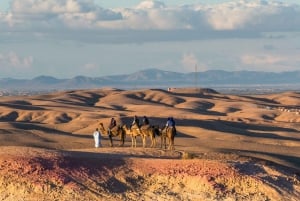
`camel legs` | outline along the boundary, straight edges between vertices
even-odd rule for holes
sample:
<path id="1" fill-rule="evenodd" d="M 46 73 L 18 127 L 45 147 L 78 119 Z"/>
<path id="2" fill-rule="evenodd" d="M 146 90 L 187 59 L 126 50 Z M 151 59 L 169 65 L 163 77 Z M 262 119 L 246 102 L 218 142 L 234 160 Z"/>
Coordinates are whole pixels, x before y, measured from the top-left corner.
<path id="1" fill-rule="evenodd" d="M 130 147 L 134 147 L 134 138 L 135 137 L 131 136 L 131 144 L 132 146 Z"/>
<path id="2" fill-rule="evenodd" d="M 166 135 L 165 137 L 163 133 L 161 136 L 161 148 L 167 149 L 167 148 Z"/>
<path id="3" fill-rule="evenodd" d="M 145 149 L 146 145 L 146 136 L 142 136 L 143 146 Z"/>
<path id="4" fill-rule="evenodd" d="M 125 136 L 122 132 L 122 134 L 120 134 L 120 141 L 119 146 L 121 146 L 119 147 L 124 146 L 125 140 Z"/>
<path id="5" fill-rule="evenodd" d="M 110 146 L 111 147 L 113 147 L 113 143 L 112 136 L 113 135 L 109 134 Z"/>
<path id="6" fill-rule="evenodd" d="M 176 132 L 174 128 L 167 128 L 166 133 L 166 138 L 168 138 L 168 150 L 172 150 L 176 149 L 174 147 L 174 140 L 175 132 Z"/>
<path id="7" fill-rule="evenodd" d="M 152 136 L 151 139 L 151 148 L 155 148 L 156 146 L 156 141 L 155 137 Z"/>
<path id="8" fill-rule="evenodd" d="M 171 138 L 168 138 L 168 150 L 171 150 L 172 146 L 172 142 Z"/>
<path id="9" fill-rule="evenodd" d="M 169 138 L 169 144 L 168 149 L 170 150 L 174 150 L 174 145 L 172 139 Z"/>
<path id="10" fill-rule="evenodd" d="M 161 131 L 161 148 L 167 149 L 167 128 L 163 128 Z M 168 142 L 169 144 L 169 139 Z"/>
<path id="11" fill-rule="evenodd" d="M 136 147 L 137 146 L 136 143 L 136 136 L 134 136 L 133 139 L 133 146 Z"/>
<path id="12" fill-rule="evenodd" d="M 169 144 L 168 149 L 170 150 L 174 150 L 175 149 L 174 146 L 174 136 L 172 136 L 168 138 L 169 140 Z"/>
<path id="13" fill-rule="evenodd" d="M 132 136 L 131 139 L 132 143 L 132 147 L 136 147 L 136 136 Z"/>

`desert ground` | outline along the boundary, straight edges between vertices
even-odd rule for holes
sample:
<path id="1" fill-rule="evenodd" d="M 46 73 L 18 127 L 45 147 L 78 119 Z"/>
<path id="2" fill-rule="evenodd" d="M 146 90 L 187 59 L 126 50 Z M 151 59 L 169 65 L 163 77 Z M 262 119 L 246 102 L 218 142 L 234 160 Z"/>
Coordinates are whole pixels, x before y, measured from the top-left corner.
<path id="1" fill-rule="evenodd" d="M 155 200 L 159 201 L 172 200 L 193 200 L 255 201 L 266 200 L 283 201 L 287 200 L 296 201 L 300 199 L 300 93 L 291 91 L 278 94 L 252 95 L 238 95 L 222 94 L 210 89 L 197 89 L 187 88 L 167 90 L 155 89 L 122 90 L 104 88 L 101 89 L 65 91 L 33 96 L 0 97 L 0 200 L 14 201 L 91 200 L 142 200 L 146 201 Z M 111 117 L 115 117 L 119 125 L 130 125 L 135 114 L 141 119 L 145 114 L 153 125 L 164 126 L 168 116 L 175 117 L 177 132 L 175 139 L 175 149 L 171 150 L 161 147 L 161 136 L 156 136 L 156 147 L 151 148 L 149 138 L 146 147 L 142 147 L 141 137 L 137 137 L 137 147 L 131 147 L 131 136 L 127 135 L 124 146 L 119 146 L 120 141 L 118 137 L 113 138 L 113 147 L 109 146 L 108 136 L 103 134 L 101 138 L 102 147 L 95 148 L 92 134 L 101 122 L 107 127 Z"/>

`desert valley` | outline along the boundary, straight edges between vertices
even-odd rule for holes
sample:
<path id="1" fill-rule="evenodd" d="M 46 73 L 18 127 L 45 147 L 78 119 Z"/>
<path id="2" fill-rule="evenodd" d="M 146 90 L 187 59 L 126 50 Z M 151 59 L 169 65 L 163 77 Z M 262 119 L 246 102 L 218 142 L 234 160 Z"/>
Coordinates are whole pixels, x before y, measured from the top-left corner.
<path id="1" fill-rule="evenodd" d="M 0 98 L 0 200 L 14 201 L 69 200 L 155 200 L 159 201 L 172 200 L 222 200 L 231 201 L 290 200 L 295 201 L 300 200 L 300 93 L 290 91 L 276 94 L 242 95 L 223 94 L 211 89 L 180 88 L 169 91 L 160 89 L 147 89 L 125 90 L 109 88 L 65 91 L 31 96 L 8 96 Z M 111 117 L 116 118 L 118 125 L 130 125 L 135 114 L 141 119 L 145 115 L 149 118 L 150 124 L 163 127 L 170 116 L 175 117 L 177 132 L 174 151 L 161 146 L 161 136 L 156 136 L 156 147 L 150 148 L 150 139 L 147 139 L 147 146 L 143 149 L 141 137 L 137 137 L 137 147 L 131 147 L 131 136 L 126 136 L 124 146 L 119 146 L 120 141 L 118 137 L 113 138 L 113 147 L 109 146 L 108 135 L 102 134 L 102 147 L 95 148 L 92 134 L 101 122 L 107 128 Z"/>

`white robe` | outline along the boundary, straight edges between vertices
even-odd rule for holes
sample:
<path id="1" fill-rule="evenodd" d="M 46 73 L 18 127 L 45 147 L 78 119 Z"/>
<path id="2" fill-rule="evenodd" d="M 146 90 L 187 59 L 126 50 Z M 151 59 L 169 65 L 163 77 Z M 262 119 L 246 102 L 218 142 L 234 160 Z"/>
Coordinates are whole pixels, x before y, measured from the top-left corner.
<path id="1" fill-rule="evenodd" d="M 93 135 L 95 143 L 95 146 L 96 148 L 101 147 L 100 136 L 100 135 L 99 131 L 94 131 Z"/>

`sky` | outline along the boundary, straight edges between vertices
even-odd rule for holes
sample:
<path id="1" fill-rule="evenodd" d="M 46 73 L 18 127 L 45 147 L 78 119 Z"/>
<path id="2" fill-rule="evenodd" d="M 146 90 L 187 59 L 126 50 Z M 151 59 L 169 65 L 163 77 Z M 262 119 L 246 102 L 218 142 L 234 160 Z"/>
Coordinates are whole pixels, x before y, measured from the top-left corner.
<path id="1" fill-rule="evenodd" d="M 294 0 L 205 0 L 187 0 L 183 1 L 169 0 L 161 1 L 143 0 L 120 1 L 114 0 L 0 0 L 0 78 L 10 78 L 29 79 L 42 75 L 53 76 L 59 78 L 70 78 L 80 75 L 94 77 L 121 74 L 128 74 L 151 68 L 184 73 L 194 72 L 197 65 L 197 71 L 217 70 L 236 71 L 240 70 L 278 72 L 300 70 L 300 0 Z"/>

